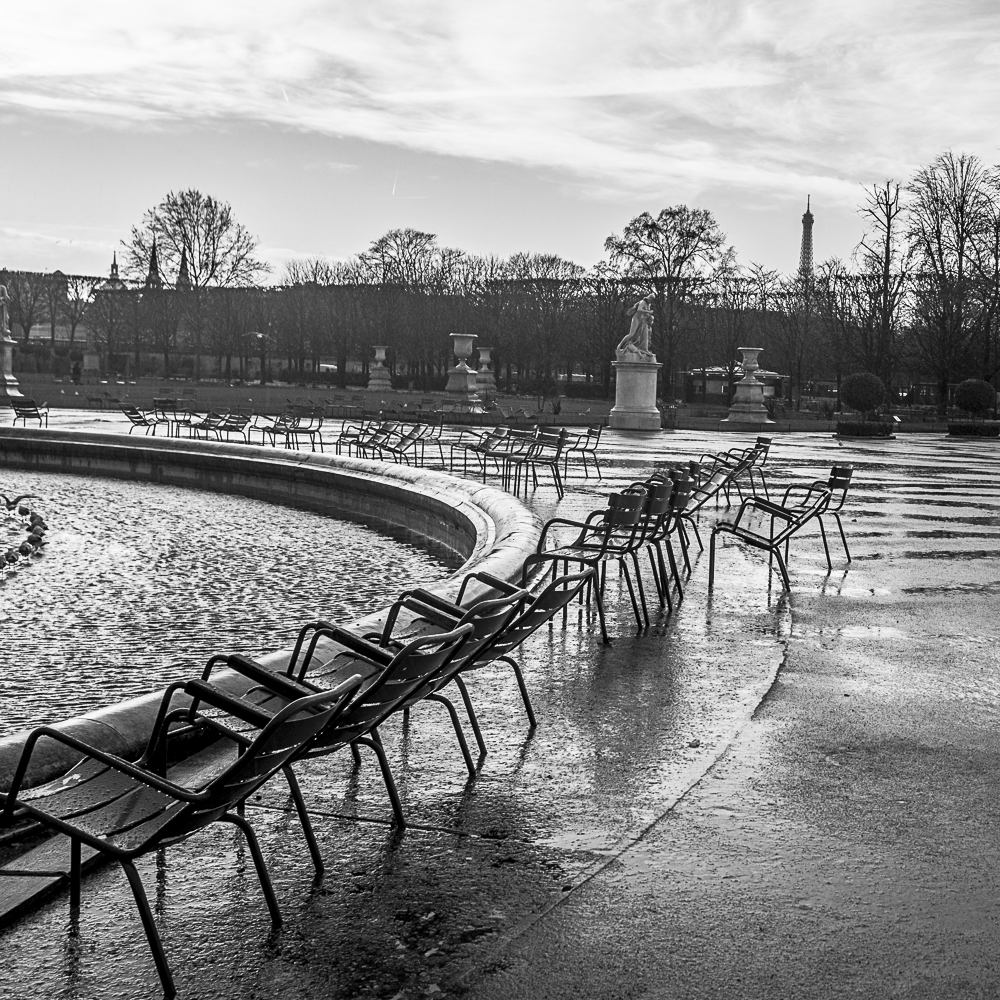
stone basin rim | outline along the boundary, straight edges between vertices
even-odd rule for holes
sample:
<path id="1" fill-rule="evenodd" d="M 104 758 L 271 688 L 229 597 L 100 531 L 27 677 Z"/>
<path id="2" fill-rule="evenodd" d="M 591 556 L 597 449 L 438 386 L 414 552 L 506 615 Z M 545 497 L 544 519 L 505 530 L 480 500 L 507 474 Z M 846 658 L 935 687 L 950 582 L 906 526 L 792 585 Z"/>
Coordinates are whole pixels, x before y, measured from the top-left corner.
<path id="1" fill-rule="evenodd" d="M 508 582 L 518 581 L 524 559 L 535 549 L 540 532 L 540 519 L 516 498 L 500 490 L 437 471 L 330 454 L 273 449 L 269 447 L 184 439 L 146 437 L 135 439 L 119 434 L 0 427 L 0 468 L 126 478 L 254 496 L 274 502 L 306 503 L 349 517 L 384 526 L 406 526 L 465 558 L 461 567 L 445 579 L 428 585 L 429 590 L 453 600 L 463 577 L 469 572 L 484 571 Z M 53 727 L 125 758 L 140 754 L 163 691 L 157 691 L 57 723 Z M 49 740 L 43 743 L 50 751 L 39 757 L 39 769 L 32 768 L 31 785 L 64 773 L 79 757 Z M 0 739 L 0 789 L 8 788 L 27 730 Z M 386 610 L 382 608 L 348 625 L 362 629 L 377 628 Z M 290 649 L 259 655 L 259 661 L 280 670 Z M 229 671 L 217 674 L 221 685 L 234 692 L 241 691 L 244 681 Z"/>

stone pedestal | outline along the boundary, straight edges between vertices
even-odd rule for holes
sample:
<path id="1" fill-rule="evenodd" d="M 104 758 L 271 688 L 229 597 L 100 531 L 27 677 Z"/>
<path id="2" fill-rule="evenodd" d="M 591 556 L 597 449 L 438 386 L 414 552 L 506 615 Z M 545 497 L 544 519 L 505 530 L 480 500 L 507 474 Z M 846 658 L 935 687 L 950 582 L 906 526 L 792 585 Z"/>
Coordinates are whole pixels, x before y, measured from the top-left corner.
<path id="1" fill-rule="evenodd" d="M 2 349 L 2 369 L 0 369 L 0 403 L 8 401 L 12 399 L 21 400 L 25 398 L 19 389 L 19 384 L 12 372 L 12 354 L 16 342 L 11 338 L 8 331 L 0 329 L 0 349 Z"/>
<path id="2" fill-rule="evenodd" d="M 495 374 L 490 367 L 492 348 L 479 346 L 478 350 L 479 358 L 479 368 L 477 374 L 477 389 L 484 399 L 496 392 Z"/>
<path id="3" fill-rule="evenodd" d="M 742 357 L 745 376 L 736 386 L 735 398 L 730 408 L 728 417 L 721 422 L 736 426 L 751 428 L 759 428 L 775 422 L 769 418 L 764 402 L 764 385 L 754 378 L 754 373 L 759 367 L 757 359 L 763 348 L 738 348 Z"/>
<path id="4" fill-rule="evenodd" d="M 451 399 L 476 404 L 481 402 L 477 389 L 478 372 L 468 364 L 477 335 L 452 333 L 453 351 L 457 360 L 457 365 L 449 370 L 446 391 Z"/>
<path id="5" fill-rule="evenodd" d="M 367 389 L 371 391 L 391 391 L 392 387 L 390 372 L 385 365 L 387 346 L 383 345 L 377 345 L 373 347 L 376 355 L 374 362 L 370 365 Z"/>
<path id="6" fill-rule="evenodd" d="M 661 414 L 656 405 L 657 372 L 662 365 L 657 363 L 654 355 L 643 357 L 621 353 L 618 360 L 611 364 L 616 372 L 616 403 L 610 412 L 609 425 L 612 429 L 654 431 L 661 429 Z"/>

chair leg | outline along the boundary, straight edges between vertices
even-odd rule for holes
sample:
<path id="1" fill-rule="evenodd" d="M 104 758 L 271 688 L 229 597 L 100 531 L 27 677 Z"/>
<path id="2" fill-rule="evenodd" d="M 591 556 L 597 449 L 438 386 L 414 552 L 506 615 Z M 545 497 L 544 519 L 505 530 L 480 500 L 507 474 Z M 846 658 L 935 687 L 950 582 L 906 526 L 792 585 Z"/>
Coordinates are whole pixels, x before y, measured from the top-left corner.
<path id="1" fill-rule="evenodd" d="M 825 530 L 821 516 L 817 518 L 820 528 L 821 536 L 828 565 L 828 570 L 832 571 L 832 564 Z"/>
<path id="2" fill-rule="evenodd" d="M 644 627 L 643 621 L 640 614 L 640 610 L 637 602 L 635 592 L 627 565 L 622 559 L 619 563 L 620 568 L 624 576 L 631 601 L 637 625 L 641 631 Z"/>
<path id="3" fill-rule="evenodd" d="M 637 554 L 634 550 L 630 554 L 634 565 L 640 601 L 646 628 L 650 627 L 650 621 L 642 577 L 640 564 Z"/>
<path id="4" fill-rule="evenodd" d="M 693 518 L 684 518 L 685 522 L 693 528 L 699 547 L 699 551 L 703 551 L 704 549 L 697 523 Z"/>
<path id="5" fill-rule="evenodd" d="M 324 869 L 324 863 L 319 849 L 298 782 L 290 766 L 283 769 L 299 818 L 308 847 L 317 873 L 321 873 Z"/>
<path id="6" fill-rule="evenodd" d="M 456 675 L 454 680 L 461 694 L 466 711 L 481 755 L 485 756 L 488 752 L 473 704 L 466 685 L 460 675 Z"/>
<path id="7" fill-rule="evenodd" d="M 716 546 L 716 532 L 713 530 L 710 537 L 709 558 L 709 565 L 708 588 L 709 590 L 713 589 L 714 583 L 714 569 Z"/>
<path id="8" fill-rule="evenodd" d="M 661 607 L 665 607 L 665 603 L 664 588 L 656 561 L 653 544 L 652 543 L 647 546 L 647 552 L 657 593 L 657 598 Z"/>
<path id="9" fill-rule="evenodd" d="M 456 710 L 452 702 L 444 696 L 438 693 L 434 693 L 427 696 L 427 700 L 431 700 L 443 704 L 448 711 L 468 770 L 471 777 L 475 777 L 476 771 Z"/>
<path id="10" fill-rule="evenodd" d="M 513 669 L 515 676 L 530 725 L 532 729 L 536 728 L 537 722 L 530 700 L 521 669 L 517 661 L 508 656 L 498 657 L 498 662 L 503 662 L 509 665 Z"/>
<path id="11" fill-rule="evenodd" d="M 405 828 L 406 823 L 398 793 L 388 761 L 383 748 L 377 740 L 367 737 L 359 737 L 351 744 L 361 743 L 371 748 L 375 753 L 380 766 L 384 782 L 392 807 L 397 825 L 401 828 Z"/>
<path id="12" fill-rule="evenodd" d="M 236 825 L 244 835 L 252 856 L 264 896 L 271 914 L 272 922 L 275 926 L 280 926 L 282 922 L 281 914 L 262 852 L 253 828 L 244 817 L 234 813 L 226 813 L 218 819 Z"/>
<path id="13" fill-rule="evenodd" d="M 593 588 L 603 643 L 608 643 L 610 640 L 607 632 L 605 616 L 603 604 L 602 587 L 595 579 Z M 600 583 L 603 584 L 603 578 Z"/>
<path id="14" fill-rule="evenodd" d="M 785 589 L 789 591 L 791 590 L 789 576 L 787 570 L 785 561 L 781 554 L 779 546 L 774 549 L 774 554 L 781 574 Z"/>
<path id="15" fill-rule="evenodd" d="M 70 910 L 78 910 L 81 902 L 81 879 L 82 875 L 81 854 L 81 841 L 74 837 L 70 837 Z"/>
<path id="16" fill-rule="evenodd" d="M 128 880 L 139 912 L 140 917 L 164 992 L 165 997 L 170 998 L 175 996 L 176 990 L 163 947 L 156 927 L 143 884 L 133 863 L 129 860 L 120 858 L 119 861 Z"/>
<path id="17" fill-rule="evenodd" d="M 840 513 L 832 510 L 832 514 L 836 521 L 843 544 L 848 563 L 852 561 L 852 558 L 849 551 L 844 530 L 842 525 Z"/>

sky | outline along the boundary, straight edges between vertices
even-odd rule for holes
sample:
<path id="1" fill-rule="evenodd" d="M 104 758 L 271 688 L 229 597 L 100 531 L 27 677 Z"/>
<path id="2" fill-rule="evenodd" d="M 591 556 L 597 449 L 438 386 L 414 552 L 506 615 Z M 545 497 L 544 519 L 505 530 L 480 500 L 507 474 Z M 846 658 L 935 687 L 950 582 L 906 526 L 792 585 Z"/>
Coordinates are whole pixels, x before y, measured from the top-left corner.
<path id="1" fill-rule="evenodd" d="M 816 260 L 849 256 L 864 232 L 858 209 L 866 187 L 889 178 L 904 182 L 946 148 L 1000 162 L 1000 5 L 994 0 L 405 0 L 302 0 L 136 4 L 51 0 L 5 8 L 0 84 L 0 267 L 103 274 L 133 226 L 170 191 L 193 187 L 231 204 L 237 218 L 255 235 L 277 281 L 284 261 L 304 257 L 348 258 L 394 227 L 411 227 L 437 234 L 439 243 L 479 254 L 555 253 L 589 267 L 604 257 L 603 242 L 638 214 L 682 203 L 711 211 L 741 260 L 788 272 L 797 266 L 802 214 L 811 195 Z"/>

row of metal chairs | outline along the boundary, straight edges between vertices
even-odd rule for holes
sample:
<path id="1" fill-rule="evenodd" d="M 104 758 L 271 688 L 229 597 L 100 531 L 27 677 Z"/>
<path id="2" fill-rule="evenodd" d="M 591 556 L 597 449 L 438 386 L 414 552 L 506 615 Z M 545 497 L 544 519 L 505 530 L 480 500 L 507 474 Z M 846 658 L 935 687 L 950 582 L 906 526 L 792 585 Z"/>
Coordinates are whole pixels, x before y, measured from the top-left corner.
<path id="1" fill-rule="evenodd" d="M 143 754 L 135 762 L 104 752 L 49 726 L 34 730 L 28 738 L 2 809 L 6 824 L 25 814 L 70 839 L 70 907 L 79 907 L 84 848 L 121 864 L 130 885 L 166 997 L 175 995 L 174 982 L 135 859 L 185 839 L 217 820 L 235 824 L 245 835 L 274 925 L 281 924 L 280 910 L 255 833 L 243 815 L 245 800 L 280 770 L 287 782 L 315 868 L 321 872 L 324 864 L 292 766 L 298 762 L 349 748 L 357 765 L 360 745 L 372 750 L 378 760 L 397 825 L 407 822 L 378 729 L 392 717 L 431 700 L 447 708 L 470 776 L 477 772 L 455 707 L 443 691 L 452 683 L 460 694 L 481 754 L 486 746 L 463 674 L 496 661 L 513 668 L 530 726 L 536 725 L 523 674 L 512 654 L 524 640 L 571 603 L 594 580 L 593 568 L 555 578 L 537 594 L 482 573 L 467 577 L 454 604 L 421 589 L 401 594 L 381 632 L 362 636 L 325 621 L 310 622 L 301 629 L 284 673 L 278 674 L 245 656 L 212 656 L 200 678 L 173 684 L 165 693 Z M 67 774 L 31 789 L 26 781 L 38 743 L 48 739 L 78 751 L 83 759 Z M 220 685 L 213 671 L 223 665 L 246 678 L 250 686 L 242 695 Z M 487 584 L 498 597 L 465 603 L 471 583 Z M 178 756 L 178 745 L 190 746 L 192 737 L 216 741 L 206 749 Z"/>

